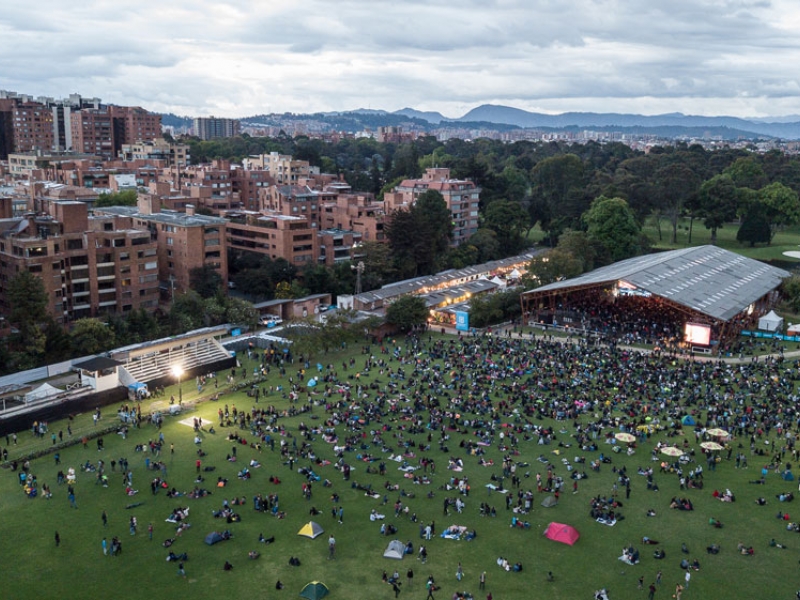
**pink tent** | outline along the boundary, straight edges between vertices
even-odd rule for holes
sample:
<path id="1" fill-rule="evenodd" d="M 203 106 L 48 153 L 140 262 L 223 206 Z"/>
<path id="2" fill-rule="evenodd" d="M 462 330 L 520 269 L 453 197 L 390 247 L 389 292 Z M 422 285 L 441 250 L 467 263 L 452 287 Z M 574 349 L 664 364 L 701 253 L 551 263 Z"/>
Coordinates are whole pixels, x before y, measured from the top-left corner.
<path id="1" fill-rule="evenodd" d="M 545 531 L 545 536 L 549 539 L 570 545 L 573 545 L 578 539 L 580 535 L 578 531 L 573 527 L 569 525 L 553 522 L 551 522 Z"/>

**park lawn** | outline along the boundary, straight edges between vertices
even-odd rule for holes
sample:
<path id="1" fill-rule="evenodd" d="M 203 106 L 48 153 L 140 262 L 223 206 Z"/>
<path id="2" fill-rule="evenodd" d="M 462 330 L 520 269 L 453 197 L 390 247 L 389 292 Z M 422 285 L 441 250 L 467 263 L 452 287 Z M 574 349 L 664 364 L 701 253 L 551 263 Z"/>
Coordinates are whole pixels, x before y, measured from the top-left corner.
<path id="1" fill-rule="evenodd" d="M 800 261 L 784 256 L 783 252 L 790 250 L 797 251 L 800 247 L 800 227 L 794 226 L 781 229 L 776 232 L 772 242 L 768 245 L 761 244 L 751 247 L 747 244 L 742 244 L 736 240 L 739 223 L 730 223 L 717 230 L 717 245 L 723 248 L 757 260 L 766 261 L 778 260 L 792 263 Z M 661 226 L 662 235 L 660 239 L 653 219 L 647 219 L 642 231 L 649 238 L 654 248 L 661 250 L 669 250 L 693 246 L 711 244 L 711 232 L 703 225 L 702 220 L 696 219 L 691 227 L 691 244 L 689 240 L 690 219 L 683 219 L 679 221 L 677 233 L 677 243 L 672 243 L 672 226 L 666 219 L 662 219 Z"/>
<path id="2" fill-rule="evenodd" d="M 739 227 L 738 223 L 729 223 L 717 231 L 717 246 L 754 259 L 764 261 L 782 261 L 788 264 L 800 264 L 800 260 L 784 256 L 783 251 L 800 251 L 800 226 L 786 227 L 776 232 L 772 242 L 768 245 L 760 244 L 754 247 L 738 242 L 736 236 Z M 672 243 L 672 233 L 671 224 L 664 218 L 661 223 L 661 238 L 652 217 L 643 224 L 642 232 L 649 240 L 654 250 L 670 250 L 711 244 L 711 231 L 705 228 L 701 219 L 695 219 L 692 229 L 691 244 L 689 240 L 690 220 L 685 218 L 679 221 L 676 243 Z M 529 233 L 527 239 L 534 244 L 544 243 L 545 234 L 537 224 Z"/>
<path id="3" fill-rule="evenodd" d="M 201 405 L 191 412 L 167 419 L 163 428 L 169 485 L 186 492 L 194 487 L 196 450 L 192 429 L 178 421 L 198 416 L 214 421 L 218 433 L 204 435 L 205 465 L 217 466 L 203 485 L 214 493 L 198 500 L 150 495 L 149 480 L 158 473 L 144 470 L 145 454 L 134 452 L 134 446 L 159 436 L 151 425 L 130 432 L 126 440 L 114 433 L 104 436 L 105 450 L 99 453 L 93 440 L 61 450 L 61 468 L 127 456 L 139 494 L 131 499 L 124 493 L 121 473 L 110 473 L 110 487 L 95 485 L 92 473 L 80 473 L 76 487 L 77 510 L 69 508 L 64 487 L 56 486 L 53 454 L 32 461 L 32 472 L 54 492 L 52 500 L 25 498 L 11 469 L 0 470 L 3 517 L 0 521 L 0 550 L 6 559 L 1 596 L 9 599 L 119 596 L 135 599 L 184 595 L 196 600 L 224 597 L 295 597 L 306 583 L 317 579 L 329 585 L 332 599 L 362 600 L 393 597 L 392 588 L 381 582 L 381 572 L 399 569 L 403 583 L 400 598 L 425 598 L 424 579 L 432 573 L 441 589 L 435 598 L 450 598 L 455 590 L 465 590 L 482 599 L 488 591 L 496 598 L 588 599 L 596 588 L 607 587 L 613 600 L 645 597 L 636 582 L 643 575 L 646 589 L 660 568 L 664 580 L 656 597 L 670 597 L 683 574 L 678 565 L 682 541 L 703 566 L 691 579 L 690 598 L 793 598 L 800 538 L 774 516 L 781 509 L 796 519 L 794 504 L 780 504 L 774 496 L 797 485 L 770 472 L 765 486 L 747 483 L 759 477 L 761 461 L 748 453 L 749 469 L 735 469 L 733 462 L 723 461 L 713 474 L 706 469 L 706 489 L 680 492 L 675 476 L 655 475 L 661 491 L 649 492 L 636 469 L 655 465 L 649 451 L 664 434 L 656 434 L 631 456 L 611 453 L 613 462 L 580 482 L 577 495 L 560 460 L 585 455 L 588 462 L 599 455 L 523 441 L 519 448 L 523 489 L 535 489 L 535 473 L 545 474 L 545 465 L 535 460 L 542 454 L 567 481 L 559 506 L 547 510 L 539 505 L 545 494 L 535 493 L 533 513 L 521 516 L 531 523 L 529 529 L 511 529 L 503 497 L 484 488 L 492 474 L 501 475 L 502 455 L 495 442 L 485 454 L 496 466 L 482 467 L 458 445 L 466 436 L 451 430 L 447 453 L 438 449 L 436 431 L 429 456 L 438 463 L 432 486 L 413 486 L 374 444 L 367 451 L 387 461 L 387 477 L 364 473 L 367 465 L 350 452 L 346 460 L 355 467 L 349 483 L 330 465 L 314 469 L 334 484 L 330 489 L 316 483 L 311 501 L 301 499 L 302 476 L 280 463 L 279 453 L 237 445 L 238 463 L 225 461 L 234 444 L 224 439 L 230 430 L 216 425 L 216 411 L 226 404 L 247 411 L 254 402 L 241 391 Z M 473 542 L 431 539 L 427 565 L 410 556 L 398 562 L 381 557 L 389 539 L 379 535 L 380 522 L 369 522 L 368 513 L 375 507 L 400 529 L 396 538 L 419 547 L 419 526 L 405 517 L 394 518 L 392 505 L 399 497 L 423 523 L 435 521 L 437 532 L 452 524 L 465 525 L 479 534 Z M 590 496 L 610 494 L 615 476 L 611 469 L 625 466 L 632 479 L 632 495 L 621 510 L 626 518 L 611 528 L 588 518 Z M 173 536 L 174 526 L 163 521 L 176 506 L 189 506 L 191 527 L 170 549 L 188 553 L 186 581 L 178 576 L 176 563 L 167 563 L 161 541 Z M 443 515 L 443 499 L 458 494 L 440 489 L 452 476 L 468 476 L 472 488 L 463 514 Z M 550 520 L 574 525 L 582 534 L 573 547 L 546 540 L 541 534 Z M 241 522 L 228 525 L 213 518 L 210 512 L 235 496 L 247 498 Z M 252 511 L 252 496 L 277 492 L 288 517 L 281 519 Z M 318 406 L 309 414 L 279 420 L 292 436 L 279 438 L 299 445 L 298 424 L 317 425 L 324 419 L 324 407 Z M 415 494 L 413 499 L 389 492 L 387 506 L 350 487 L 356 481 L 382 492 L 385 480 Z M 326 531 L 314 541 L 295 535 L 309 517 L 311 505 L 323 512 L 314 518 Z M 24 431 L 12 455 L 49 446 L 50 439 L 36 440 Z M 99 540 L 115 535 L 122 539 L 122 556 L 103 557 Z M 617 560 L 623 546 L 632 543 L 641 551 L 641 564 L 630 567 Z M 696 507 L 692 513 L 668 510 L 669 499 L 676 495 L 690 496 Z M 320 361 L 337 365 L 354 355 L 359 370 L 365 357 L 354 347 Z M 207 532 L 229 528 L 234 538 L 211 547 L 202 542 Z M 236 479 L 237 472 L 253 457 L 264 463 L 248 482 Z M 337 492 L 345 509 L 343 526 L 330 515 L 330 493 Z M 653 560 L 652 547 L 640 544 L 642 535 L 662 541 L 667 560 Z M 499 555 L 524 565 L 522 573 L 505 573 L 495 563 Z M 728 487 L 738 495 L 735 504 L 712 499 L 711 491 Z M 311 442 L 319 457 L 333 460 L 333 448 L 318 437 Z M 86 414 L 72 421 L 76 436 L 94 427 Z M 327 560 L 327 536 L 332 531 L 338 543 L 336 560 Z M 738 542 L 755 546 L 756 556 L 742 557 L 734 551 Z M 497 518 L 479 516 L 479 503 L 488 502 L 497 509 Z M 463 474 L 446 470 L 450 456 L 464 459 Z M 260 402 L 285 409 L 289 402 L 276 393 Z M 128 519 L 134 514 L 140 523 L 136 537 L 128 533 Z M 723 547 L 719 556 L 706 555 L 704 548 L 713 541 Z M 388 379 L 375 370 L 361 378 L 362 383 Z M 112 422 L 112 407 L 106 407 L 98 429 Z M 269 547 L 256 543 L 260 532 L 277 540 Z M 407 589 L 405 574 L 409 567 L 416 573 L 412 590 Z M 771 537 L 789 546 L 788 551 L 767 547 Z M 478 590 L 478 576 L 487 571 L 487 592 Z M 211 487 L 220 475 L 230 481 L 224 490 Z M 466 577 L 457 583 L 454 572 L 460 560 Z M 399 424 L 390 422 L 384 440 L 391 440 Z M 247 551 L 255 549 L 263 553 L 257 561 L 248 560 Z M 712 516 L 726 525 L 716 530 L 707 524 Z M 274 374 L 264 386 L 288 383 Z M 147 540 L 147 523 L 155 524 L 154 541 Z M 300 557 L 301 567 L 289 567 L 289 556 Z M 109 513 L 109 527 L 102 528 L 101 510 Z M 191 382 L 184 382 L 185 400 L 191 400 Z M 426 434 L 411 436 L 417 444 L 428 443 Z M 573 441 L 567 433 L 556 435 L 563 445 Z M 571 423 L 557 422 L 554 429 L 572 430 Z M 232 572 L 221 571 L 225 559 L 235 565 Z M 762 495 L 770 502 L 763 508 L 753 502 Z M 280 486 L 268 483 L 270 475 L 281 477 Z M 50 423 L 51 430 L 66 429 L 65 423 Z M 61 535 L 61 547 L 55 548 L 54 531 Z M 649 507 L 658 513 L 653 519 L 644 515 Z M 274 590 L 278 579 L 286 585 L 281 592 Z M 175 457 L 169 455 L 169 443 L 175 443 Z M 554 582 L 545 580 L 548 570 L 554 572 Z M 124 507 L 133 502 L 143 503 L 132 510 Z"/>

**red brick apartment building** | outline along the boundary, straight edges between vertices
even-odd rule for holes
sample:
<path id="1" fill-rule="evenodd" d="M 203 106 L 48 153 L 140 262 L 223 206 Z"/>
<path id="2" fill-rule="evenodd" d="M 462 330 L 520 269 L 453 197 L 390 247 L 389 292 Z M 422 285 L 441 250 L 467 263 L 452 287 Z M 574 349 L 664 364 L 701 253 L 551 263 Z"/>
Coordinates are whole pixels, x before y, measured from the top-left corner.
<path id="1" fill-rule="evenodd" d="M 10 207 L 2 205 L 0 223 L 0 310 L 7 315 L 9 308 L 4 291 L 9 281 L 19 272 L 28 271 L 41 279 L 49 298 L 48 309 L 57 322 L 67 325 L 77 319 L 115 313 L 125 313 L 139 308 L 154 309 L 158 304 L 158 278 L 157 249 L 148 232 L 125 227 L 125 222 L 109 217 L 101 218 L 89 217 L 86 203 L 78 201 L 52 201 L 46 203 L 48 211 L 15 218 L 10 216 Z"/>
<path id="2" fill-rule="evenodd" d="M 478 212 L 481 189 L 476 186 L 472 181 L 452 179 L 448 168 L 428 168 L 421 179 L 405 180 L 395 188 L 394 193 L 385 193 L 384 198 L 388 210 L 412 205 L 421 194 L 429 190 L 435 190 L 441 193 L 451 212 L 454 225 L 452 244 L 457 247 L 478 230 Z"/>
<path id="3" fill-rule="evenodd" d="M 168 300 L 173 293 L 181 293 L 190 289 L 190 273 L 192 269 L 206 265 L 213 267 L 222 278 L 223 285 L 227 286 L 228 276 L 227 252 L 225 246 L 226 242 L 228 222 L 222 218 L 195 214 L 194 206 L 190 204 L 185 207 L 185 212 L 161 211 L 157 199 L 154 203 L 148 202 L 148 198 L 140 195 L 138 207 L 108 207 L 95 210 L 96 214 L 128 217 L 133 228 L 146 231 L 156 247 L 158 275 L 163 296 Z"/>

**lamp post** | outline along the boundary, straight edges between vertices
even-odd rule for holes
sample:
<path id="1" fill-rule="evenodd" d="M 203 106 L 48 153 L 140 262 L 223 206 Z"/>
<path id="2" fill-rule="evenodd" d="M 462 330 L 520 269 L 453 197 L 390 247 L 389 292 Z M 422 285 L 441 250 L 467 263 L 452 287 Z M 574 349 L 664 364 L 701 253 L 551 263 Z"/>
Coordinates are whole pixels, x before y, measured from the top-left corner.
<path id="1" fill-rule="evenodd" d="M 182 404 L 182 394 L 181 379 L 184 372 L 180 365 L 174 365 L 172 368 L 172 373 L 176 378 L 179 390 L 179 405 Z"/>
<path id="2" fill-rule="evenodd" d="M 355 266 L 351 264 L 351 269 L 356 272 L 356 279 L 355 294 L 359 296 L 362 292 L 362 275 L 365 270 L 365 265 L 363 261 L 359 261 Z"/>

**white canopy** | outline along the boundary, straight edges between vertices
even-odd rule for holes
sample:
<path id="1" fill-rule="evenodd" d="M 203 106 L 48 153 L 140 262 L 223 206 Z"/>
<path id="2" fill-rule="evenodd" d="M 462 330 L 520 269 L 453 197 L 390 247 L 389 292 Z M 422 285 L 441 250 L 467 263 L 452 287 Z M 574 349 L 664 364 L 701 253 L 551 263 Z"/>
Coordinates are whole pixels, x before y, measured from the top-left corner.
<path id="1" fill-rule="evenodd" d="M 43 399 L 60 394 L 64 391 L 47 384 L 49 383 L 45 383 L 25 395 L 25 402 L 30 402 Z"/>
<path id="2" fill-rule="evenodd" d="M 770 311 L 769 313 L 761 317 L 758 322 L 758 329 L 773 332 L 779 330 L 783 324 L 783 318 L 778 315 L 773 311 Z"/>

